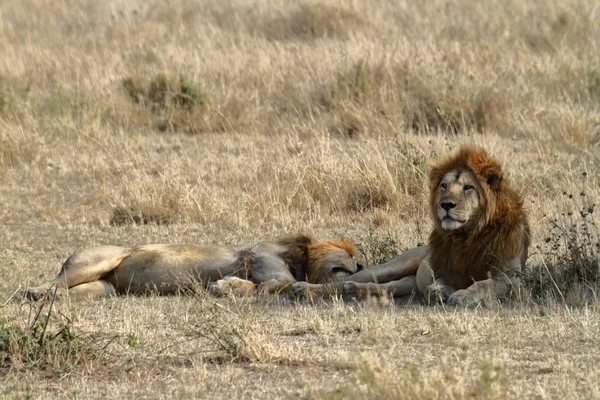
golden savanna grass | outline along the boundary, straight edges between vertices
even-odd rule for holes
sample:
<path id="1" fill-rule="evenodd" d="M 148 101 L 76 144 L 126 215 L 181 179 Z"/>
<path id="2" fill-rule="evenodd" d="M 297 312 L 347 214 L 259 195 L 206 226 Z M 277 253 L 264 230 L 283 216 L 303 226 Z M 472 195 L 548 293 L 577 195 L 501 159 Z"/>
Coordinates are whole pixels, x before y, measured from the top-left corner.
<path id="1" fill-rule="evenodd" d="M 290 398 L 600 398 L 598 301 L 598 212 L 594 212 L 600 191 L 600 10 L 594 1 L 351 1 L 251 2 L 239 1 L 45 1 L 3 1 L 0 8 L 0 273 L 0 398 Z M 205 296 L 158 298 L 118 298 L 40 306 L 8 301 L 16 289 L 54 277 L 65 258 L 82 247 L 104 244 L 131 246 L 159 242 L 187 242 L 203 244 L 248 243 L 303 231 L 325 239 L 344 237 L 356 243 L 369 264 L 375 264 L 426 241 L 430 228 L 427 206 L 427 175 L 430 163 L 461 142 L 483 145 L 504 165 L 509 178 L 525 197 L 534 236 L 525 280 L 532 295 L 522 303 L 468 311 L 422 306 L 418 300 L 383 308 L 373 303 L 344 303 L 337 299 L 313 304 L 276 301 L 272 299 L 216 300 Z"/>

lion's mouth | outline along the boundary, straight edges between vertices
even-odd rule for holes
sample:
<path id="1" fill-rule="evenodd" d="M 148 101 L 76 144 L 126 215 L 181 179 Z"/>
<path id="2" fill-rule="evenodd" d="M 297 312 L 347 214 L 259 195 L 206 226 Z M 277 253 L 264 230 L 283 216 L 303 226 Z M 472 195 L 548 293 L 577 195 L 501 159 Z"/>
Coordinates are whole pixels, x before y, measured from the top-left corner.
<path id="1" fill-rule="evenodd" d="M 464 220 L 457 218 L 456 213 L 451 211 L 447 211 L 443 209 L 439 208 L 441 209 L 438 209 L 438 216 L 440 220 L 440 221 L 449 220 L 464 223 L 466 222 L 466 219 Z"/>
<path id="2" fill-rule="evenodd" d="M 456 230 L 460 228 L 465 224 L 466 220 L 464 221 L 452 218 L 453 217 L 447 216 L 441 219 L 441 225 L 443 229 L 448 230 Z"/>
<path id="3" fill-rule="evenodd" d="M 445 220 L 453 221 L 461 223 L 464 223 L 468 221 L 464 220 L 461 220 L 457 218 L 453 217 L 449 215 L 446 216 L 442 218 L 442 221 Z"/>

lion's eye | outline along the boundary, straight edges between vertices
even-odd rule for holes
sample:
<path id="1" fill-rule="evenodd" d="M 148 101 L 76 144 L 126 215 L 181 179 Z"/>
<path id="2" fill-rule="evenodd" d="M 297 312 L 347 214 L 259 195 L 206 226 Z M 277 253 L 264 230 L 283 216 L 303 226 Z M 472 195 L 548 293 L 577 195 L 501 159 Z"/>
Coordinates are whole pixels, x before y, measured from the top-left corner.
<path id="1" fill-rule="evenodd" d="M 446 190 L 447 188 L 447 184 L 445 183 L 441 183 L 441 185 L 440 185 L 442 189 Z"/>
<path id="2" fill-rule="evenodd" d="M 472 190 L 474 187 L 471 185 L 464 185 L 463 190 L 466 191 Z"/>

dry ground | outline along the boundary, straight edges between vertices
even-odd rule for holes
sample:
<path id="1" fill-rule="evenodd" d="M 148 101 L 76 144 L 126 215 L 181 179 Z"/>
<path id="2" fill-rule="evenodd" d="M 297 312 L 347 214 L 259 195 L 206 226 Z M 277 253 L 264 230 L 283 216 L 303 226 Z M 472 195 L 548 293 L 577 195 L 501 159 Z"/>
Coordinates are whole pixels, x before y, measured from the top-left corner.
<path id="1" fill-rule="evenodd" d="M 427 240 L 428 224 L 426 180 L 429 162 L 461 142 L 483 145 L 505 164 L 508 176 L 523 191 L 535 236 L 528 268 L 533 302 L 472 311 L 424 307 L 417 303 L 384 308 L 371 303 L 345 304 L 335 300 L 312 305 L 258 299 L 231 301 L 206 298 L 122 298 L 54 305 L 46 328 L 47 304 L 36 319 L 34 307 L 9 301 L 0 308 L 0 398 L 260 398 L 275 397 L 336 398 L 600 398 L 600 316 L 595 294 L 598 281 L 598 213 L 593 212 L 600 194 L 600 7 L 592 0 L 510 1 L 366 1 L 277 2 L 141 1 L 26 1 L 0 2 L 0 307 L 17 288 L 54 277 L 64 259 L 78 248 L 101 244 L 134 245 L 158 242 L 247 243 L 302 231 L 324 239 L 343 236 L 357 243 L 371 265 Z"/>

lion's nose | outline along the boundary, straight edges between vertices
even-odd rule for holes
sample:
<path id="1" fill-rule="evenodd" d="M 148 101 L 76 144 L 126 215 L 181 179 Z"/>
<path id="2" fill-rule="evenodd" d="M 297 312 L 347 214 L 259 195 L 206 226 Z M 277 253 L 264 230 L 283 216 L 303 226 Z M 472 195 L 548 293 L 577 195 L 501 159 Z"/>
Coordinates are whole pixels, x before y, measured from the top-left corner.
<path id="1" fill-rule="evenodd" d="M 358 263 L 357 264 L 357 271 L 360 271 L 364 269 L 364 266 L 362 264 Z"/>
<path id="2" fill-rule="evenodd" d="M 449 211 L 451 209 L 456 207 L 456 204 L 453 202 L 443 202 L 442 201 L 441 206 L 444 210 Z"/>

